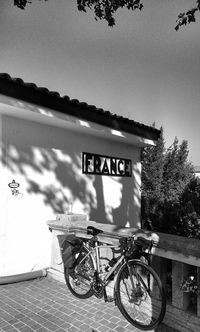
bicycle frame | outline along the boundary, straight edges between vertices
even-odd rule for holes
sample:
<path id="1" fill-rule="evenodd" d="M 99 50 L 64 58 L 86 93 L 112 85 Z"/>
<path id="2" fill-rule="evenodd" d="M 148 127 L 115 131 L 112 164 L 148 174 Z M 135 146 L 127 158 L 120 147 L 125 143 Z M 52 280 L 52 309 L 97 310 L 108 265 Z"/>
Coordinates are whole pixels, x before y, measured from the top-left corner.
<path id="1" fill-rule="evenodd" d="M 95 239 L 95 247 L 93 248 L 89 247 L 86 245 L 84 245 L 84 248 L 87 252 L 86 256 L 79 262 L 81 262 L 87 258 L 90 254 L 91 259 L 92 259 L 95 270 L 99 275 L 101 273 L 100 266 L 100 249 L 106 248 L 110 248 L 110 249 L 114 248 L 118 248 L 118 245 L 99 245 L 98 242 L 99 242 L 98 239 Z M 123 261 L 124 259 L 124 255 L 122 254 L 121 256 L 113 267 L 111 267 L 109 271 L 103 276 L 102 280 L 105 284 L 111 275 Z"/>
<path id="2" fill-rule="evenodd" d="M 85 256 L 80 262 L 81 262 L 87 258 L 90 254 L 91 259 L 92 259 L 95 270 L 99 275 L 101 273 L 100 268 L 100 249 L 103 248 L 118 248 L 118 246 L 116 245 L 98 245 L 98 240 L 99 239 L 95 240 L 95 247 L 93 248 L 84 245 L 84 249 L 88 252 Z M 125 259 L 124 255 L 122 254 L 121 256 L 113 267 L 111 267 L 109 271 L 101 277 L 101 279 L 104 285 L 106 286 L 107 282 L 112 274 L 117 268 Z M 148 281 L 148 285 L 145 284 L 140 276 L 136 273 L 134 273 L 135 276 L 137 280 L 141 282 L 143 286 L 149 294 L 149 279 Z M 132 288 L 133 290 L 135 287 L 135 285 L 132 277 L 133 275 L 131 271 L 130 270 L 129 264 L 127 264 L 128 270 L 129 270 L 130 280 Z M 95 260 L 94 254 L 95 252 L 96 258 Z"/>

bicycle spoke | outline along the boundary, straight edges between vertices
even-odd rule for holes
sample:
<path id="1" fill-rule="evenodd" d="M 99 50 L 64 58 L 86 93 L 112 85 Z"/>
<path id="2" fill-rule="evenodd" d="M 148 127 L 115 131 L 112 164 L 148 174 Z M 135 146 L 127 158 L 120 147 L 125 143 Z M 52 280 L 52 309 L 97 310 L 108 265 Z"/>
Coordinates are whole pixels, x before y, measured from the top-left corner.
<path id="1" fill-rule="evenodd" d="M 82 252 L 83 259 L 77 264 L 74 269 L 70 274 L 69 271 L 65 270 L 65 279 L 68 286 L 71 292 L 76 296 L 80 298 L 87 298 L 93 295 L 93 286 L 92 288 L 94 270 L 93 266 L 92 261 L 89 255 L 87 255 L 87 252 Z"/>
<path id="2" fill-rule="evenodd" d="M 162 306 L 161 300 L 163 295 L 161 285 L 158 277 L 155 277 L 154 273 L 151 268 L 140 262 L 133 263 L 128 267 L 129 274 L 126 273 L 127 268 L 125 264 L 122 272 L 117 281 L 117 289 L 119 293 L 117 297 L 118 303 L 119 308 L 122 313 L 133 325 L 145 330 L 148 329 L 147 327 L 156 325 L 163 317 L 163 314 L 165 310 L 165 306 Z"/>
<path id="3" fill-rule="evenodd" d="M 123 304 L 130 315 L 131 315 L 138 318 L 136 319 L 142 323 L 144 322 L 146 323 L 150 323 L 151 321 L 148 317 L 151 315 L 147 315 L 148 310 L 150 302 L 149 304 L 146 299 L 144 303 L 141 298 L 136 299 L 138 298 L 133 299 L 133 294 L 131 282 L 130 277 L 128 278 L 130 279 L 125 282 L 126 281 L 123 281 L 124 285 L 124 289 L 122 288 L 120 289 L 121 295 L 123 302 Z M 134 280 L 135 282 L 137 281 L 135 280 Z"/>

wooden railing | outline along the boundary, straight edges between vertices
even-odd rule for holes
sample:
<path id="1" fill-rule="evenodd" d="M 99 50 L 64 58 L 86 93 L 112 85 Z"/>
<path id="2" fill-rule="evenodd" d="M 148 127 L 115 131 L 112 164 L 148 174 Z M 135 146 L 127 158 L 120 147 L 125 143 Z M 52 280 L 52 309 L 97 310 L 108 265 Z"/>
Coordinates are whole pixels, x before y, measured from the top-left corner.
<path id="1" fill-rule="evenodd" d="M 92 225 L 105 231 L 100 237 L 103 243 L 117 244 L 120 236 L 135 234 L 136 236 L 143 236 L 154 241 L 152 264 L 154 268 L 160 276 L 166 290 L 167 298 L 167 311 L 163 323 L 165 327 L 164 331 L 195 332 L 200 331 L 200 293 L 198 289 L 200 290 L 200 241 L 195 239 L 191 239 L 172 235 L 159 233 L 145 232 L 141 230 L 130 228 L 117 228 L 113 225 L 92 222 L 78 216 L 74 215 L 63 216 L 58 216 L 56 221 L 48 221 L 48 225 L 53 234 L 52 249 L 52 259 L 50 273 L 61 276 L 63 271 L 61 261 L 60 252 L 57 239 L 57 235 L 71 232 L 75 233 L 78 237 L 88 237 L 86 230 L 88 225 Z M 190 276 L 194 276 L 197 283 L 197 290 L 194 292 L 184 292 L 181 288 L 182 283 Z M 160 327 L 157 331 L 163 331 Z"/>

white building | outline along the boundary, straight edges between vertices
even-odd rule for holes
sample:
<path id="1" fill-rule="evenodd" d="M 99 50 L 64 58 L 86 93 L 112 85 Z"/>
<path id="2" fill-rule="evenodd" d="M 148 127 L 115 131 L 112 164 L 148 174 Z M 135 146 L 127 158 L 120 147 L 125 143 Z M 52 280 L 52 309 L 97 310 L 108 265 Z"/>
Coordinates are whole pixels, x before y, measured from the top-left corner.
<path id="1" fill-rule="evenodd" d="M 153 145 L 159 136 L 159 130 L 119 116 L 75 100 L 70 100 L 68 96 L 62 97 L 57 93 L 40 88 L 33 84 L 24 83 L 21 79 L 14 79 L 6 74 L 0 74 L 0 81 L 0 171 L 0 199 L 1 203 L 0 216 L 0 276 L 26 272 L 49 266 L 51 236 L 46 223 L 47 220 L 55 219 L 56 213 L 62 213 L 71 208 L 73 213 L 87 214 L 89 219 L 100 222 L 111 223 L 119 227 L 140 227 L 140 196 L 141 166 L 140 157 L 142 148 L 148 145 Z"/>
<path id="2" fill-rule="evenodd" d="M 195 166 L 194 168 L 194 172 L 196 176 L 200 178 L 200 166 Z"/>

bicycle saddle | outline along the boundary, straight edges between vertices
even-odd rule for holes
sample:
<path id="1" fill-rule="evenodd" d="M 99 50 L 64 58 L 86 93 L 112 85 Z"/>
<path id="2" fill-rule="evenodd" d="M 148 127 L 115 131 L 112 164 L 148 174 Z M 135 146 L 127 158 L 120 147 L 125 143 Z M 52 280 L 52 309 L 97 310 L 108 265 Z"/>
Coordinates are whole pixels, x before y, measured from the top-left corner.
<path id="1" fill-rule="evenodd" d="M 88 226 L 87 229 L 87 234 L 89 234 L 93 236 L 95 236 L 101 233 L 103 233 L 103 230 L 98 229 L 92 226 Z"/>

